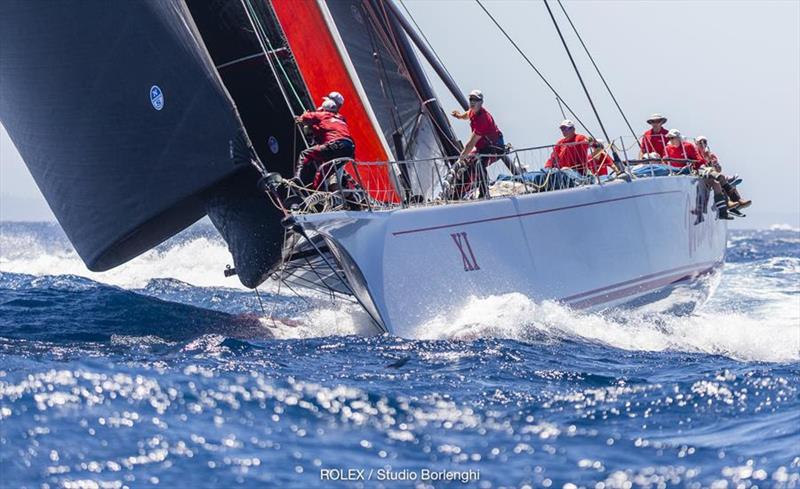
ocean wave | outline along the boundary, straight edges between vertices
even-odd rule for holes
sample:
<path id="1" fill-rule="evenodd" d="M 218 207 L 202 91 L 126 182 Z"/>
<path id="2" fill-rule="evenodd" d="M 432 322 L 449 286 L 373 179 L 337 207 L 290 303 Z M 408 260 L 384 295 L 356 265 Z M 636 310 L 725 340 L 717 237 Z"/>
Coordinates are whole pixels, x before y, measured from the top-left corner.
<path id="1" fill-rule="evenodd" d="M 0 250 L 0 271 L 36 275 L 75 275 L 89 278 L 98 282 L 129 288 L 142 288 L 155 278 L 167 278 L 179 280 L 196 286 L 215 287 L 244 288 L 236 278 L 226 278 L 223 274 L 224 267 L 233 262 L 224 242 L 220 239 L 205 237 L 196 237 L 175 243 L 168 247 L 151 250 L 123 265 L 105 272 L 90 272 L 73 249 L 43 246 L 40 239 L 27 235 L 3 235 Z"/>
<path id="2" fill-rule="evenodd" d="M 482 298 L 471 298 L 463 308 L 453 315 L 439 316 L 419 326 L 413 334 L 416 338 L 469 340 L 486 337 L 533 341 L 577 340 L 595 342 L 618 349 L 637 351 L 681 351 L 714 354 L 745 361 L 788 362 L 800 360 L 800 318 L 798 314 L 796 298 L 787 297 L 781 307 L 771 303 L 760 310 L 743 313 L 709 310 L 682 317 L 668 314 L 650 314 L 640 311 L 626 311 L 622 313 L 588 313 L 575 311 L 554 302 L 537 302 L 521 294 L 514 293 Z"/>

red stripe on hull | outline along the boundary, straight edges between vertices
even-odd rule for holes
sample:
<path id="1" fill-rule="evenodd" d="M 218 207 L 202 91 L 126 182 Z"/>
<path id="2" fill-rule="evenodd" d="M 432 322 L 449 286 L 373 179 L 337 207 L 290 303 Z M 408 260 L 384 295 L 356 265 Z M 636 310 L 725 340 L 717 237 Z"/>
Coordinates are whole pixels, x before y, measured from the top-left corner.
<path id="1" fill-rule="evenodd" d="M 507 215 L 461 222 L 408 230 L 393 232 L 392 235 L 397 236 L 408 234 L 461 226 L 524 217 L 577 208 L 591 206 L 613 202 L 649 196 L 676 193 L 682 193 L 679 191 L 662 191 L 615 198 L 548 209 Z"/>
<path id="2" fill-rule="evenodd" d="M 359 161 L 386 161 L 390 159 L 365 106 L 366 102 L 361 99 L 318 3 L 314 0 L 272 0 L 272 6 L 277 16 L 307 88 L 315 103 L 319 103 L 322 97 L 333 91 L 338 91 L 345 97 L 345 103 L 341 111 L 347 120 L 350 131 L 356 144 L 356 156 Z M 359 172 L 366 189 L 393 189 L 386 168 L 372 165 L 359 166 Z M 372 194 L 377 199 L 397 202 L 398 198 L 393 190 Z"/>

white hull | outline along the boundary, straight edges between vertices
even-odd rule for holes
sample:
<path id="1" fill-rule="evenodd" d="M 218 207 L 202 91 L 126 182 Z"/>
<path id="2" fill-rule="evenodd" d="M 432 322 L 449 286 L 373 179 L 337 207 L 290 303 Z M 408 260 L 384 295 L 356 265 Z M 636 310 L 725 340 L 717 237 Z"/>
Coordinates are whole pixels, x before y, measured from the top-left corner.
<path id="1" fill-rule="evenodd" d="M 388 332 L 401 335 L 422 322 L 457 309 L 471 297 L 518 292 L 537 300 L 557 300 L 576 308 L 599 309 L 637 301 L 646 302 L 657 299 L 658 293 L 681 283 L 691 284 L 722 265 L 726 246 L 726 224 L 714 215 L 706 186 L 694 177 L 665 177 L 587 186 L 573 189 L 492 199 L 485 201 L 374 212 L 337 212 L 297 216 L 298 223 L 323 235 L 341 263 L 357 296 Z"/>

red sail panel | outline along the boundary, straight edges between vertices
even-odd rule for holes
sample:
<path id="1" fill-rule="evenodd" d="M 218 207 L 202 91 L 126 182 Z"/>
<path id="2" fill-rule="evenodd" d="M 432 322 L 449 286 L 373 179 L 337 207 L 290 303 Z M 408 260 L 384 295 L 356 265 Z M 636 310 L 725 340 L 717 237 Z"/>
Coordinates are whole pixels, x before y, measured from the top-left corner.
<path id="1" fill-rule="evenodd" d="M 371 162 L 380 162 L 389 160 L 388 152 L 381 138 L 381 133 L 370 116 L 366 101 L 360 95 L 353 78 L 355 74 L 348 70 L 346 61 L 317 1 L 311 0 L 272 0 L 272 5 L 308 90 L 316 104 L 331 91 L 338 91 L 345 97 L 345 103 L 341 111 L 345 117 L 356 144 L 356 157 L 358 161 Z M 390 179 L 387 167 L 382 165 L 361 165 L 358 170 L 364 185 L 375 199 L 395 202 L 399 200 Z"/>

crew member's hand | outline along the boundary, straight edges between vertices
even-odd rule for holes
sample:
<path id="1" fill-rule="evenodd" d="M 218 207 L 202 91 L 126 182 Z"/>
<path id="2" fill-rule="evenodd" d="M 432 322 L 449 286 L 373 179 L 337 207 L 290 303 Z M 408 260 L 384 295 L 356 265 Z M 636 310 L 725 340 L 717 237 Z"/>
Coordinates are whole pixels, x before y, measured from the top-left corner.
<path id="1" fill-rule="evenodd" d="M 453 110 L 451 113 L 452 116 L 458 118 L 462 115 L 461 114 L 458 110 Z"/>

